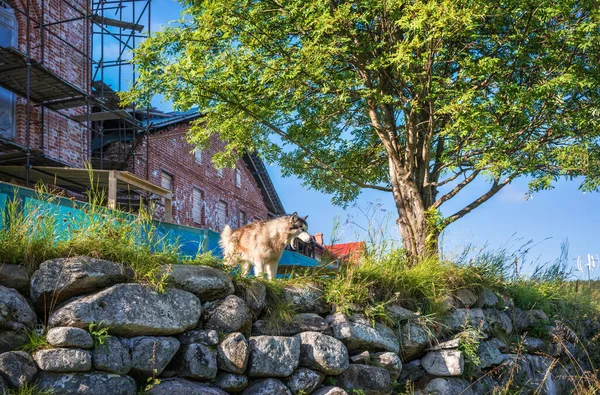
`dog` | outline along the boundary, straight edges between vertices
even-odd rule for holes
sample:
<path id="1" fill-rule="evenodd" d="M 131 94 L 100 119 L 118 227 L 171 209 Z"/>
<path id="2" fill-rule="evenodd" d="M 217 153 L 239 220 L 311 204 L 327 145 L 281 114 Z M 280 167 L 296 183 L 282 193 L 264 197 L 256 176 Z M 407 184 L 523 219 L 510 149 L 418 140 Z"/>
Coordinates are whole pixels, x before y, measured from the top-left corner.
<path id="1" fill-rule="evenodd" d="M 312 239 L 308 232 L 307 216 L 300 218 L 295 211 L 292 215 L 280 217 L 272 220 L 254 222 L 239 228 L 234 231 L 227 225 L 223 229 L 219 242 L 223 252 L 225 265 L 235 267 L 241 264 L 243 276 L 248 275 L 253 265 L 255 277 L 263 277 L 263 270 L 270 281 L 276 276 L 278 263 L 287 244 L 291 244 L 296 237 L 306 243 L 311 243 Z"/>

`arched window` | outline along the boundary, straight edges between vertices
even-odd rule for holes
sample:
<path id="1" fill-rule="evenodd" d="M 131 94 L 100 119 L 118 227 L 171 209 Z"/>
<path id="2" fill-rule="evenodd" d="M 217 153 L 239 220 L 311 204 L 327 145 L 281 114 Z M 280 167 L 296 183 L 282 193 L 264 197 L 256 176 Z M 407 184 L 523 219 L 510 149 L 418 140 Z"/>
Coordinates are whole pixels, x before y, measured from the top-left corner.
<path id="1" fill-rule="evenodd" d="M 13 138 L 15 132 L 16 122 L 16 95 L 0 87 L 0 136 L 9 139 Z M 14 11 L 8 4 L 0 0 L 0 46 L 5 47 L 17 47 L 17 22 Z"/>

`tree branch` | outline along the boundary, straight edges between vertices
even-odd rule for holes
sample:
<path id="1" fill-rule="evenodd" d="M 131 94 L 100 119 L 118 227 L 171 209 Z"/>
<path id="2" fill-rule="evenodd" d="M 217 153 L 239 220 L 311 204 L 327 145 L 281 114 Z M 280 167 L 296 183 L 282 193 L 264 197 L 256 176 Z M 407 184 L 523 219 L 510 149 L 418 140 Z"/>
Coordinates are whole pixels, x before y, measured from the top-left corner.
<path id="1" fill-rule="evenodd" d="M 450 191 L 444 195 L 439 198 L 438 200 L 433 203 L 432 207 L 435 209 L 439 208 L 443 203 L 453 197 L 461 190 L 472 181 L 474 180 L 481 170 L 475 170 L 467 177 Z"/>

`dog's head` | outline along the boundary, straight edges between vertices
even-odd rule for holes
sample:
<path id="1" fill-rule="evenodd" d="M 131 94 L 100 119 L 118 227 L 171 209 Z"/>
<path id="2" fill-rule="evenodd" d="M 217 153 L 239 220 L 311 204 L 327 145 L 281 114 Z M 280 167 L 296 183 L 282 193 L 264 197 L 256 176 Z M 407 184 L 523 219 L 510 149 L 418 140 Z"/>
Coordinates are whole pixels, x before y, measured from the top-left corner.
<path id="1" fill-rule="evenodd" d="M 294 238 L 298 238 L 304 242 L 308 243 L 312 242 L 312 239 L 308 232 L 308 225 L 306 221 L 308 216 L 303 217 L 299 217 L 295 211 L 289 218 L 288 230 L 289 240 L 293 240 Z"/>

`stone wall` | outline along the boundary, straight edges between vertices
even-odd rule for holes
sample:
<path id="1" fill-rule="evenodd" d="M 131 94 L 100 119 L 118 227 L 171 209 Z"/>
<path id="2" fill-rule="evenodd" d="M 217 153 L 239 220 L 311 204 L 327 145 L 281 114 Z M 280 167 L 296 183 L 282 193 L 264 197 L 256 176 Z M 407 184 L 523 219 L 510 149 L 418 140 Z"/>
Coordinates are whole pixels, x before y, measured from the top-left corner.
<path id="1" fill-rule="evenodd" d="M 267 293 L 263 283 L 253 280 L 235 282 L 225 273 L 215 268 L 176 264 L 166 271 L 170 286 L 161 294 L 147 286 L 130 282 L 131 273 L 116 263 L 81 257 L 47 261 L 28 279 L 22 266 L 4 265 L 0 270 L 0 394 L 27 382 L 52 389 L 58 394 L 136 394 L 139 388 L 146 388 L 148 394 L 313 394 L 318 395 L 407 393 L 401 384 L 409 384 L 417 394 L 486 394 L 512 380 L 523 393 L 571 394 L 573 369 L 566 355 L 579 356 L 574 335 L 565 325 L 551 321 L 542 310 L 524 311 L 514 307 L 512 300 L 487 290 L 461 290 L 448 303 L 448 314 L 435 325 L 424 325 L 428 318 L 398 305 L 387 305 L 387 315 L 397 324 L 389 326 L 369 320 L 359 313 L 350 315 L 335 312 L 324 301 L 318 284 L 284 285 L 280 298 L 295 312 L 290 322 L 274 322 L 265 319 Z M 47 345 L 31 353 L 16 350 L 26 342 L 26 329 L 39 331 L 45 335 Z M 478 332 L 477 355 L 479 364 L 470 363 L 464 343 L 465 329 Z M 519 351 L 511 340 L 519 337 Z M 46 330 L 40 325 L 46 319 Z"/>

